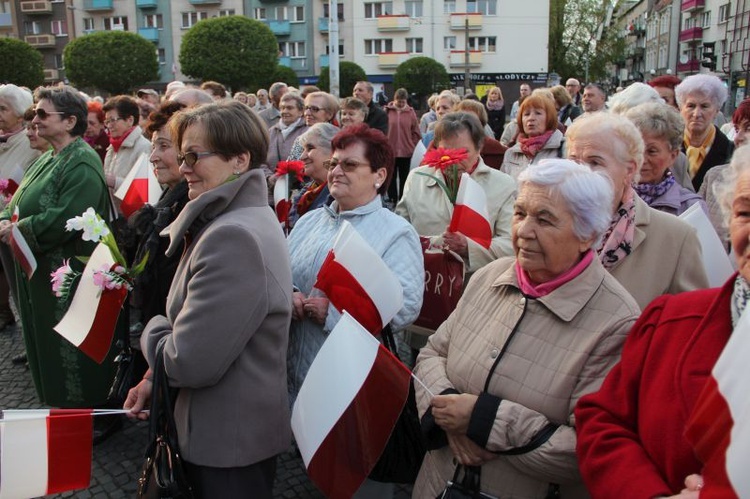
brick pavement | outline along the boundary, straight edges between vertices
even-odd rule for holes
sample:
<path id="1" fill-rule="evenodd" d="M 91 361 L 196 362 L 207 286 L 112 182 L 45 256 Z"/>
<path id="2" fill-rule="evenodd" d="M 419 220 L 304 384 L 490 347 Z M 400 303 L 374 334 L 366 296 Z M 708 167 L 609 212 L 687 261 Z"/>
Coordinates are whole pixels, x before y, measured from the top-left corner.
<path id="1" fill-rule="evenodd" d="M 147 423 L 127 421 L 122 430 L 100 445 L 94 448 L 92 481 L 89 489 L 62 494 L 55 497 L 96 498 L 131 498 L 135 496 L 136 482 L 142 461 L 142 455 L 147 443 Z M 22 366 L 13 365 L 10 359 L 23 352 L 23 342 L 18 325 L 0 331 L 0 409 L 33 408 L 43 408 L 36 398 L 29 371 Z M 315 499 L 324 497 L 308 479 L 302 461 L 291 452 L 280 455 L 273 497 L 286 499 L 305 498 Z M 393 499 L 405 499 L 409 497 L 411 488 L 407 486 L 399 486 Z"/>

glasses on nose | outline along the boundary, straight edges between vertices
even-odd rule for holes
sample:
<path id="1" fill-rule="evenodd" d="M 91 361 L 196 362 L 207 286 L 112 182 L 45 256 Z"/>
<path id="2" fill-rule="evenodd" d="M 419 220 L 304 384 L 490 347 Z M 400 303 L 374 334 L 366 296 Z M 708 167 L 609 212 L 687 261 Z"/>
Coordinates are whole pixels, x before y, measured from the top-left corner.
<path id="1" fill-rule="evenodd" d="M 334 170 L 339 165 L 343 171 L 347 173 L 352 172 L 361 166 L 369 166 L 369 163 L 362 163 L 350 160 L 341 161 L 337 159 L 333 158 L 324 162 L 323 164 L 326 169 L 330 171 Z"/>
<path id="2" fill-rule="evenodd" d="M 45 110 L 41 108 L 36 108 L 34 111 L 36 116 L 41 120 L 45 120 L 51 116 L 52 115 L 62 115 L 66 114 L 64 112 L 48 111 Z"/>
<path id="3" fill-rule="evenodd" d="M 116 118 L 105 119 L 103 122 L 104 126 L 108 127 L 118 121 L 124 119 L 120 117 L 114 117 Z"/>
<path id="4" fill-rule="evenodd" d="M 309 111 L 313 113 L 316 113 L 322 110 L 323 110 L 323 108 L 316 106 L 305 106 L 304 109 L 304 111 Z"/>
<path id="5" fill-rule="evenodd" d="M 188 167 L 193 168 L 197 161 L 205 157 L 219 154 L 215 152 L 188 152 L 184 154 L 178 154 L 177 157 L 178 165 L 185 163 Z"/>

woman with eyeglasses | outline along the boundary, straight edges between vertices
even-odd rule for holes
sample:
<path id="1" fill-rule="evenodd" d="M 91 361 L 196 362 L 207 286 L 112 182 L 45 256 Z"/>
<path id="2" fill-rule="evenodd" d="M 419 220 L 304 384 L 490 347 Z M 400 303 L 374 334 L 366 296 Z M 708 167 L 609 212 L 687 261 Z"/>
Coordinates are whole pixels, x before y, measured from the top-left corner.
<path id="1" fill-rule="evenodd" d="M 107 400 L 108 392 L 114 376 L 114 348 L 102 363 L 98 364 L 53 330 L 67 310 L 69 303 L 62 301 L 52 293 L 49 275 L 66 261 L 76 270 L 83 271 L 83 265 L 76 257 L 90 255 L 96 245 L 82 240 L 79 232 L 65 231 L 66 221 L 91 207 L 104 219 L 111 207 L 99 156 L 83 140 L 88 112 L 86 102 L 77 90 L 66 86 L 37 89 L 35 116 L 32 122 L 41 137 L 51 143 L 52 149 L 43 154 L 29 169 L 10 203 L 0 215 L 0 240 L 7 244 L 12 224 L 10 220 L 15 210 L 19 210 L 19 219 L 15 224 L 32 250 L 38 266 L 30 280 L 20 266 L 15 263 L 16 285 L 19 296 L 18 305 L 29 366 L 40 403 L 54 407 L 87 408 L 102 406 Z"/>
<path id="2" fill-rule="evenodd" d="M 326 92 L 320 91 L 315 91 L 304 96 L 303 116 L 305 125 L 309 128 L 318 123 L 328 123 L 333 125 L 337 125 L 335 118 L 339 110 L 339 105 L 337 99 L 332 95 Z M 295 139 L 286 160 L 301 160 L 303 152 L 303 145 L 299 136 Z"/>
<path id="3" fill-rule="evenodd" d="M 174 408 L 179 444 L 189 481 L 197 498 L 272 498 L 277 455 L 287 450 L 291 442 L 290 414 L 286 390 L 286 367 L 287 337 L 291 314 L 292 282 L 286 242 L 274 214 L 267 206 L 265 179 L 261 166 L 267 155 L 268 137 L 265 125 L 255 112 L 238 101 L 224 101 L 179 112 L 168 124 L 182 174 L 188 185 L 189 202 L 169 227 L 170 243 L 166 256 L 182 255 L 167 299 L 166 316 L 158 315 L 150 320 L 141 336 L 141 348 L 152 367 L 158 351 L 162 353 L 170 385 L 180 389 Z M 130 392 L 124 407 L 141 418 L 153 388 L 147 372 L 146 378 Z"/>

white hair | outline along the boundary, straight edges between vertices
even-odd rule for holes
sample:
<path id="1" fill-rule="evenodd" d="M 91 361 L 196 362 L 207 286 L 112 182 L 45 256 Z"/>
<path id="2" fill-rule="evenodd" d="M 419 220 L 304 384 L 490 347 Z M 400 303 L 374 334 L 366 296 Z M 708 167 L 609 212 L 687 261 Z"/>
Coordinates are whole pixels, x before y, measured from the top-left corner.
<path id="1" fill-rule="evenodd" d="M 595 247 L 609 227 L 612 217 L 612 207 L 614 200 L 614 191 L 611 179 L 605 173 L 592 171 L 588 166 L 564 159 L 543 159 L 539 163 L 531 165 L 520 174 L 518 180 L 520 192 L 526 183 L 546 187 L 552 196 L 559 196 L 567 206 L 573 218 L 573 231 L 582 242 L 593 238 Z"/>
<path id="2" fill-rule="evenodd" d="M 730 164 L 721 177 L 717 178 L 712 187 L 714 197 L 718 202 L 723 216 L 722 221 L 727 229 L 729 226 L 729 221 L 731 217 L 733 200 L 737 181 L 742 174 L 750 170 L 750 145 L 745 145 L 735 150 L 732 156 Z"/>
<path id="3" fill-rule="evenodd" d="M 607 106 L 610 112 L 617 114 L 623 114 L 632 108 L 644 103 L 651 102 L 656 102 L 663 103 L 662 98 L 655 89 L 643 83 L 637 82 L 632 84 L 622 91 L 613 95 L 608 99 Z"/>
<path id="4" fill-rule="evenodd" d="M 23 117 L 27 109 L 29 109 L 33 104 L 33 97 L 30 91 L 12 84 L 8 84 L 4 85 L 0 85 L 0 98 L 3 98 L 7 102 L 14 112 L 17 117 Z"/>
<path id="5" fill-rule="evenodd" d="M 331 142 L 333 138 L 340 130 L 339 128 L 329 123 L 316 123 L 309 128 L 306 132 L 302 134 L 299 138 L 300 143 L 304 146 L 307 142 L 312 141 L 315 145 L 324 149 L 330 155 L 332 148 Z"/>
<path id="6" fill-rule="evenodd" d="M 677 104 L 681 107 L 685 101 L 690 95 L 699 94 L 711 100 L 717 108 L 721 108 L 728 97 L 728 90 L 722 81 L 716 76 L 708 74 L 697 74 L 686 77 L 680 84 L 675 87 L 675 97 Z"/>

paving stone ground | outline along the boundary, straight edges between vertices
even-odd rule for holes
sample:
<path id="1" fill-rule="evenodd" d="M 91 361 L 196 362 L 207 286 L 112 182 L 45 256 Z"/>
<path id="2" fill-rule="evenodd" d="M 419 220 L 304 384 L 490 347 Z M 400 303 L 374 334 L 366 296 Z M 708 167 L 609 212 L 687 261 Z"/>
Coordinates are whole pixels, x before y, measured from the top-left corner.
<path id="1" fill-rule="evenodd" d="M 134 498 L 136 489 L 136 481 L 139 474 L 143 453 L 147 444 L 147 423 L 126 421 L 124 429 L 93 449 L 93 469 L 91 485 L 88 489 L 67 493 L 53 497 L 78 498 Z M 23 342 L 19 325 L 0 330 L 0 409 L 16 409 L 43 408 L 36 397 L 29 371 L 23 366 L 12 365 L 11 359 L 24 351 Z M 274 497 L 286 499 L 305 498 L 315 499 L 324 497 L 308 479 L 302 461 L 291 451 L 281 455 L 278 461 L 276 482 L 274 488 Z M 399 485 L 393 499 L 405 499 L 410 497 L 412 487 Z M 250 490 L 247 497 L 252 497 Z"/>

